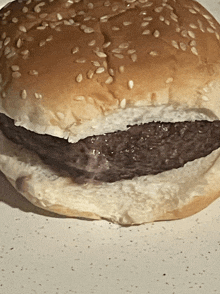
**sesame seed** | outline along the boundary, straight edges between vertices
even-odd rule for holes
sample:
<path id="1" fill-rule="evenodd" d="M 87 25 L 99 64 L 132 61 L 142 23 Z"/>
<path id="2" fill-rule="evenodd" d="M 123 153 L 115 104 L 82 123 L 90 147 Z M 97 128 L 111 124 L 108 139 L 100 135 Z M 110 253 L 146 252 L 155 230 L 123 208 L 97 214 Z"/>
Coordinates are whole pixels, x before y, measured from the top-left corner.
<path id="1" fill-rule="evenodd" d="M 20 31 L 26 33 L 27 31 L 27 29 L 22 25 L 21 25 L 18 27 Z"/>
<path id="2" fill-rule="evenodd" d="M 204 28 L 203 27 L 203 23 L 198 19 L 197 21 L 199 25 L 200 30 L 203 32 L 205 32 Z"/>
<path id="3" fill-rule="evenodd" d="M 151 34 L 151 31 L 149 30 L 144 30 L 142 33 L 142 35 L 147 35 Z"/>
<path id="4" fill-rule="evenodd" d="M 187 37 L 188 36 L 188 32 L 186 30 L 182 30 L 184 31 L 181 31 L 181 35 L 184 37 Z"/>
<path id="5" fill-rule="evenodd" d="M 10 43 L 11 39 L 12 38 L 8 37 L 4 40 L 4 46 L 6 46 Z"/>
<path id="6" fill-rule="evenodd" d="M 21 48 L 22 44 L 22 40 L 20 39 L 18 39 L 17 44 L 16 42 L 17 48 Z"/>
<path id="7" fill-rule="evenodd" d="M 42 99 L 42 94 L 38 93 L 34 93 L 35 98 L 40 99 Z"/>
<path id="8" fill-rule="evenodd" d="M 12 71 L 19 71 L 19 69 L 20 69 L 18 65 L 12 65 L 11 67 Z"/>
<path id="9" fill-rule="evenodd" d="M 2 97 L 2 98 L 6 98 L 6 93 L 4 92 L 1 93 Z"/>
<path id="10" fill-rule="evenodd" d="M 77 53 L 78 51 L 79 53 L 79 47 L 76 47 L 72 49 L 71 52 L 73 54 Z"/>
<path id="11" fill-rule="evenodd" d="M 78 74 L 76 77 L 76 82 L 80 83 L 81 81 L 82 83 L 83 78 L 82 74 Z"/>
<path id="12" fill-rule="evenodd" d="M 58 20 L 62 20 L 63 18 L 61 14 L 59 13 L 57 13 L 57 18 Z"/>
<path id="13" fill-rule="evenodd" d="M 28 8 L 27 7 L 23 7 L 22 10 L 23 13 L 27 13 L 28 12 Z"/>
<path id="14" fill-rule="evenodd" d="M 84 33 L 88 33 L 89 34 L 94 32 L 94 29 L 89 27 L 87 27 L 84 29 Z"/>
<path id="15" fill-rule="evenodd" d="M 83 21 L 88 21 L 92 19 L 92 16 L 89 16 L 85 17 Z"/>
<path id="16" fill-rule="evenodd" d="M 88 3 L 87 6 L 89 9 L 93 9 L 94 8 L 94 4 L 92 3 Z"/>
<path id="17" fill-rule="evenodd" d="M 199 28 L 194 24 L 190 24 L 189 26 L 194 29 L 195 29 Z"/>
<path id="18" fill-rule="evenodd" d="M 53 40 L 53 36 L 51 34 L 50 36 L 46 38 L 47 43 L 48 42 Z"/>
<path id="19" fill-rule="evenodd" d="M 94 103 L 94 99 L 92 97 L 88 97 L 88 102 L 92 104 Z"/>
<path id="20" fill-rule="evenodd" d="M 106 70 L 108 67 L 108 65 L 106 60 L 104 60 L 103 62 L 103 66 L 105 67 Z"/>
<path id="21" fill-rule="evenodd" d="M 47 17 L 49 15 L 47 13 L 43 13 L 38 16 L 42 19 L 43 19 Z"/>
<path id="22" fill-rule="evenodd" d="M 84 96 L 78 96 L 73 99 L 77 101 L 81 101 L 85 100 L 85 97 Z"/>
<path id="23" fill-rule="evenodd" d="M 158 54 L 159 53 L 155 51 L 151 51 L 149 54 L 152 56 L 157 56 Z"/>
<path id="24" fill-rule="evenodd" d="M 180 45 L 181 50 L 186 51 L 187 49 L 187 45 L 186 44 L 181 42 Z"/>
<path id="25" fill-rule="evenodd" d="M 36 13 L 40 13 L 41 12 L 41 8 L 39 8 L 45 5 L 45 2 L 42 2 L 38 4 L 34 7 L 34 10 Z"/>
<path id="26" fill-rule="evenodd" d="M 114 71 L 111 67 L 109 70 L 109 74 L 112 76 L 114 76 Z"/>
<path id="27" fill-rule="evenodd" d="M 147 3 L 146 2 L 148 1 L 145 0 L 145 3 L 147 4 L 145 4 L 141 7 L 145 8 L 143 7 L 149 7 L 153 5 L 153 2 L 151 2 Z M 144 1 L 144 0 L 143 0 L 143 1 Z"/>
<path id="28" fill-rule="evenodd" d="M 196 37 L 194 32 L 190 31 L 188 31 L 188 35 L 192 38 L 195 38 Z"/>
<path id="29" fill-rule="evenodd" d="M 189 12 L 193 14 L 197 14 L 197 13 L 194 9 L 190 8 L 189 11 Z"/>
<path id="30" fill-rule="evenodd" d="M 13 23 L 17 23 L 18 22 L 18 18 L 14 17 L 13 16 L 12 21 Z"/>
<path id="31" fill-rule="evenodd" d="M 210 21 L 209 22 L 210 26 L 215 30 L 216 30 L 216 26 Z"/>
<path id="32" fill-rule="evenodd" d="M 160 21 L 164 21 L 166 19 L 161 15 L 160 14 L 159 19 Z"/>
<path id="33" fill-rule="evenodd" d="M 26 90 L 22 90 L 21 93 L 21 97 L 22 99 L 26 99 L 27 98 L 27 94 Z"/>
<path id="34" fill-rule="evenodd" d="M 113 5 L 112 10 L 114 12 L 118 10 L 119 6 L 118 8 L 118 5 L 114 5 L 113 3 L 114 7 Z"/>
<path id="35" fill-rule="evenodd" d="M 148 22 L 153 20 L 153 17 L 144 17 L 143 19 L 144 21 L 148 21 Z"/>
<path id="36" fill-rule="evenodd" d="M 166 84 L 172 83 L 174 79 L 171 77 L 166 80 Z"/>
<path id="37" fill-rule="evenodd" d="M 95 53 L 98 57 L 103 58 L 107 57 L 107 55 L 103 52 L 96 51 Z"/>
<path id="38" fill-rule="evenodd" d="M 193 54 L 198 56 L 198 52 L 196 48 L 194 47 L 192 47 L 191 50 Z"/>
<path id="39" fill-rule="evenodd" d="M 23 55 L 28 55 L 30 53 L 29 50 L 25 50 L 20 53 Z"/>
<path id="40" fill-rule="evenodd" d="M 11 10 L 8 10 L 5 14 L 4 12 L 4 16 L 5 18 L 11 14 Z"/>
<path id="41" fill-rule="evenodd" d="M 6 37 L 6 32 L 3 32 L 1 36 L 2 39 L 5 39 Z"/>
<path id="42" fill-rule="evenodd" d="M 59 27 L 55 27 L 55 31 L 60 32 L 61 32 L 61 28 Z"/>
<path id="43" fill-rule="evenodd" d="M 207 15 L 203 14 L 203 17 L 209 20 L 212 19 L 209 15 Z"/>
<path id="44" fill-rule="evenodd" d="M 142 22 L 141 27 L 145 27 L 150 24 L 148 23 L 150 22 Z"/>
<path id="45" fill-rule="evenodd" d="M 137 61 L 137 54 L 132 54 L 131 57 L 132 61 L 135 62 Z"/>
<path id="46" fill-rule="evenodd" d="M 171 12 L 170 15 L 171 19 L 175 21 L 176 22 L 178 22 L 177 18 L 178 20 L 178 17 L 175 13 Z"/>
<path id="47" fill-rule="evenodd" d="M 214 33 L 216 32 L 212 29 L 208 27 L 207 30 L 209 33 Z"/>
<path id="48" fill-rule="evenodd" d="M 66 117 L 65 116 L 64 113 L 60 112 L 57 112 L 56 114 L 59 119 L 62 120 Z"/>
<path id="49" fill-rule="evenodd" d="M 79 11 L 78 10 L 77 15 L 85 15 L 85 11 L 81 11 L 83 10 Z M 82 0 L 80 0 L 80 1 L 81 1 Z"/>
<path id="50" fill-rule="evenodd" d="M 106 48 L 110 46 L 111 44 L 111 42 L 107 42 L 103 44 L 103 48 Z"/>
<path id="51" fill-rule="evenodd" d="M 165 4 L 166 8 L 171 9 L 169 10 L 174 10 L 174 8 L 168 4 Z"/>
<path id="52" fill-rule="evenodd" d="M 27 18 L 31 20 L 35 20 L 36 18 L 36 16 L 32 14 L 27 14 L 26 17 Z"/>
<path id="53" fill-rule="evenodd" d="M 100 74 L 104 72 L 105 70 L 105 68 L 103 67 L 99 67 L 95 72 L 97 73 L 95 74 Z"/>
<path id="54" fill-rule="evenodd" d="M 209 93 L 210 91 L 208 87 L 204 87 L 203 90 L 205 93 Z"/>
<path id="55" fill-rule="evenodd" d="M 165 20 L 165 24 L 168 25 L 170 25 L 170 21 L 169 20 Z"/>
<path id="56" fill-rule="evenodd" d="M 173 42 L 171 42 L 173 47 L 177 49 L 179 49 L 179 47 L 178 43 L 174 40 L 171 41 Z"/>
<path id="57" fill-rule="evenodd" d="M 123 108 L 127 107 L 126 106 L 126 99 L 124 98 L 120 103 L 120 107 Z"/>
<path id="58" fill-rule="evenodd" d="M 134 49 L 129 49 L 127 52 L 129 55 L 137 52 L 136 51 L 135 49 Z"/>
<path id="59" fill-rule="evenodd" d="M 127 49 L 129 47 L 129 43 L 125 42 L 127 43 L 121 43 L 119 46 L 120 49 Z"/>
<path id="60" fill-rule="evenodd" d="M 114 48 L 116 49 L 112 49 L 111 52 L 114 53 L 121 53 L 122 50 L 118 48 Z"/>
<path id="61" fill-rule="evenodd" d="M 124 21 L 123 24 L 124 26 L 128 26 L 132 24 L 132 22 L 130 21 Z"/>
<path id="62" fill-rule="evenodd" d="M 11 51 L 10 47 L 6 46 L 4 52 L 4 54 L 5 56 L 11 52 Z"/>
<path id="63" fill-rule="evenodd" d="M 109 76 L 105 82 L 105 84 L 111 84 L 113 81 L 113 79 L 110 75 L 110 78 Z"/>
<path id="64" fill-rule="evenodd" d="M 97 61 L 91 61 L 91 62 L 94 66 L 99 67 L 101 66 L 99 62 Z"/>
<path id="65" fill-rule="evenodd" d="M 29 70 L 29 75 L 34 76 L 38 75 L 38 72 L 35 70 L 31 70 L 30 72 Z"/>
<path id="66" fill-rule="evenodd" d="M 193 40 L 190 42 L 190 46 L 195 47 L 196 46 L 196 42 L 197 41 Z"/>
<path id="67" fill-rule="evenodd" d="M 47 28 L 44 26 L 39 26 L 35 29 L 39 30 L 43 30 Z"/>
<path id="68" fill-rule="evenodd" d="M 94 74 L 95 73 L 91 70 L 90 69 L 87 73 L 87 77 L 88 79 L 92 79 L 92 78 Z"/>
<path id="69" fill-rule="evenodd" d="M 154 36 L 154 37 L 158 38 L 160 36 L 160 32 L 157 30 L 155 30 L 153 34 Z"/>
<path id="70" fill-rule="evenodd" d="M 193 5 L 194 9 L 198 12 L 200 12 L 200 10 L 197 6 Z"/>
<path id="71" fill-rule="evenodd" d="M 109 15 L 105 15 L 101 17 L 100 18 L 100 22 L 107 22 L 107 21 L 109 17 Z"/>
<path id="72" fill-rule="evenodd" d="M 115 53 L 116 54 L 113 54 L 116 58 L 121 59 L 125 58 L 124 57 L 124 55 L 123 54 L 119 54 Z"/>
<path id="73" fill-rule="evenodd" d="M 119 73 L 124 73 L 125 71 L 125 67 L 123 66 L 119 66 Z"/>
<path id="74" fill-rule="evenodd" d="M 113 26 L 112 29 L 114 31 L 119 31 L 121 29 L 119 27 Z"/>
<path id="75" fill-rule="evenodd" d="M 21 73 L 17 71 L 15 72 L 13 72 L 12 75 L 13 78 L 20 78 L 21 77 Z"/>
<path id="76" fill-rule="evenodd" d="M 220 40 L 220 36 L 216 31 L 215 33 L 217 40 Z"/>
<path id="77" fill-rule="evenodd" d="M 40 40 L 39 46 L 41 47 L 45 45 L 46 43 L 45 39 L 44 41 L 43 39 L 41 42 Z"/>
<path id="78" fill-rule="evenodd" d="M 88 45 L 89 46 L 94 46 L 96 44 L 96 40 L 93 40 L 89 42 Z"/>
<path id="79" fill-rule="evenodd" d="M 158 13 L 162 12 L 163 8 L 164 7 L 157 7 L 153 10 Z"/>
<path id="80" fill-rule="evenodd" d="M 15 49 L 12 47 L 13 50 L 5 57 L 8 59 L 9 59 L 14 56 L 16 55 L 16 49 Z"/>
<path id="81" fill-rule="evenodd" d="M 74 61 L 77 63 L 81 63 L 81 64 L 86 62 L 86 59 L 84 58 L 80 58 Z"/>
<path id="82" fill-rule="evenodd" d="M 206 102 L 207 101 L 209 101 L 209 98 L 206 96 L 202 96 L 202 100 Z"/>
<path id="83" fill-rule="evenodd" d="M 133 80 L 129 80 L 128 84 L 128 88 L 131 89 L 133 89 L 134 85 L 134 84 Z"/>

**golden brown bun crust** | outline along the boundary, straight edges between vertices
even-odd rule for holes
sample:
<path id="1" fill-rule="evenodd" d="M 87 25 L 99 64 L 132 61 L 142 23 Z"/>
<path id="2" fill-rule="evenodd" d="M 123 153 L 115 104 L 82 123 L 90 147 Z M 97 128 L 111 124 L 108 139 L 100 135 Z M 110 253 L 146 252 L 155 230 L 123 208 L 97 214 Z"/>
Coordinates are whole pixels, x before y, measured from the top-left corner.
<path id="1" fill-rule="evenodd" d="M 82 1 L 71 1 L 63 0 L 51 1 L 47 0 L 42 2 L 27 1 L 22 3 L 14 2 L 2 10 L 2 24 L 0 28 L 1 43 L 0 58 L 1 85 L 0 92 L 0 111 L 15 119 L 18 123 L 36 132 L 64 136 L 76 132 L 79 125 L 102 116 L 106 116 L 117 110 L 136 105 L 171 105 L 175 107 L 180 105 L 184 108 L 205 108 L 210 110 L 220 119 L 220 109 L 213 91 L 219 86 L 220 76 L 220 27 L 216 20 L 197 2 L 189 0 L 158 0 L 154 1 L 128 0 L 113 2 L 104 0 Z"/>

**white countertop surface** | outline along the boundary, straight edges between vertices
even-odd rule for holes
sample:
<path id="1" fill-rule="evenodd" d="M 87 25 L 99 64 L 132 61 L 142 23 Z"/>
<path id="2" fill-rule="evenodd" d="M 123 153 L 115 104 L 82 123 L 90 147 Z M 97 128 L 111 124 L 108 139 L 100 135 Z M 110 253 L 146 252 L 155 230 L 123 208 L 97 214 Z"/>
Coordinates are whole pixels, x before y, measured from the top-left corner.
<path id="1" fill-rule="evenodd" d="M 160 222 L 132 227 L 123 227 L 104 221 L 87 221 L 61 217 L 43 211 L 35 207 L 17 193 L 0 172 L 0 293 L 5 294 L 39 294 L 43 293 L 62 294 L 74 293 L 81 294 L 102 294 L 115 293 L 152 294 L 163 293 L 167 294 L 220 293 L 220 198 L 207 208 L 194 216 L 183 220 L 168 222 Z M 209 1 L 201 0 L 200 2 L 220 20 L 220 1 L 216 0 Z M 8 2 L 0 0 L 0 6 Z"/>

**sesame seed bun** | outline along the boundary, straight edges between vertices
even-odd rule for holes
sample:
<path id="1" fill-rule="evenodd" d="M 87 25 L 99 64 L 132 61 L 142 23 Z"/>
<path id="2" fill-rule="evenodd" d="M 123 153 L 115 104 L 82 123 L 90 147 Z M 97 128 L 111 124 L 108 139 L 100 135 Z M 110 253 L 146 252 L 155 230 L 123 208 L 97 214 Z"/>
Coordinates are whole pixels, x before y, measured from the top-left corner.
<path id="1" fill-rule="evenodd" d="M 0 112 L 15 120 L 15 126 L 20 126 L 39 134 L 46 134 L 67 139 L 71 143 L 90 136 L 127 129 L 127 126 L 155 121 L 173 122 L 203 120 L 214 121 L 220 118 L 219 92 L 220 88 L 220 26 L 211 14 L 195 0 L 125 0 L 112 3 L 107 0 L 94 0 L 87 2 L 76 0 L 47 0 L 40 2 L 28 0 L 12 2 L 0 11 Z M 206 157 L 187 164 L 182 168 L 162 173 L 156 176 L 146 176 L 114 183 L 97 185 L 91 184 L 81 185 L 75 184 L 67 177 L 60 177 L 52 172 L 35 154 L 24 150 L 8 140 L 1 134 L 0 167 L 17 190 L 34 203 L 46 209 L 70 216 L 80 216 L 96 219 L 103 218 L 126 225 L 165 219 L 175 219 L 188 216 L 202 209 L 219 196 L 220 189 L 213 181 L 219 182 L 219 149 Z M 105 194 L 104 203 L 100 201 Z"/>

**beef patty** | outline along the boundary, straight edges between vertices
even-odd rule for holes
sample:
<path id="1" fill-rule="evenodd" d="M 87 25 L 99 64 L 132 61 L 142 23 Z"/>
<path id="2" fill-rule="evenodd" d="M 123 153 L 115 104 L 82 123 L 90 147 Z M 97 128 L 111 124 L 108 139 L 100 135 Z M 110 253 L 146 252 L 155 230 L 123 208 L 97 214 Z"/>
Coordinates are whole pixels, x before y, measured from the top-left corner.
<path id="1" fill-rule="evenodd" d="M 44 162 L 57 170 L 63 170 L 68 172 L 72 176 L 74 181 L 81 183 L 91 179 L 96 181 L 107 182 L 114 182 L 123 179 L 131 179 L 136 176 L 151 175 L 157 174 L 161 172 L 181 167 L 186 163 L 195 159 L 206 156 L 216 149 L 220 147 L 220 121 L 209 122 L 205 121 L 171 123 L 155 122 L 140 125 L 128 126 L 128 131 L 119 131 L 102 135 L 88 137 L 75 143 L 69 143 L 64 139 L 55 137 L 48 135 L 42 135 L 29 131 L 22 127 L 15 126 L 13 120 L 0 113 L 0 128 L 6 137 L 15 143 L 23 145 L 24 147 L 37 153 Z"/>

